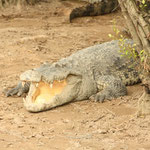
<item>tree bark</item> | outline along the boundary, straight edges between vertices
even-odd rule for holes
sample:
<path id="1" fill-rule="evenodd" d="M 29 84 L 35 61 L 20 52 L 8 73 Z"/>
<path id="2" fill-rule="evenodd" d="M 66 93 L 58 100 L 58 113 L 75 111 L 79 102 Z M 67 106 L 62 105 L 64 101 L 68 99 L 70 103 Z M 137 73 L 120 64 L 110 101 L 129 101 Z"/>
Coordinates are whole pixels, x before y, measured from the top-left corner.
<path id="1" fill-rule="evenodd" d="M 118 0 L 119 3 L 124 17 L 126 21 L 128 27 L 134 41 L 137 45 L 138 51 L 140 54 L 140 51 L 144 49 L 144 50 L 150 54 L 150 14 L 149 12 L 145 12 L 139 9 L 138 4 L 137 6 L 136 0 Z"/>
<path id="2" fill-rule="evenodd" d="M 119 3 L 122 11 L 122 13 L 126 21 L 128 28 L 133 39 L 137 46 L 137 50 L 140 55 L 141 50 L 143 50 L 148 54 L 146 59 L 145 62 L 147 61 L 147 70 L 144 71 L 147 73 L 142 74 L 143 78 L 143 80 L 142 82 L 144 83 L 145 87 L 143 94 L 140 98 L 138 104 L 138 113 L 137 111 L 138 116 L 145 115 L 150 115 L 150 0 L 145 1 L 148 7 L 145 12 L 144 9 L 145 6 L 143 5 L 143 8 L 139 7 L 140 6 L 139 3 L 141 3 L 142 5 L 142 1 L 136 0 L 118 0 Z M 145 69 L 144 66 L 140 66 L 144 69 Z"/>

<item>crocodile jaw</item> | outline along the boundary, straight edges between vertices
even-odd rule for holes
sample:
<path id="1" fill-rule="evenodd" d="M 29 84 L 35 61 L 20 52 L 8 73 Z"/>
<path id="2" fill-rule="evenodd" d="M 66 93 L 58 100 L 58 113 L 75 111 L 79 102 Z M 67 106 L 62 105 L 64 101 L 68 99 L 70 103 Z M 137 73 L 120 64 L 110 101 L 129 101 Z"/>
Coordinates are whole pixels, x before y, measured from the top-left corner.
<path id="1" fill-rule="evenodd" d="M 60 94 L 66 85 L 67 85 L 66 80 L 59 81 L 55 80 L 54 82 L 49 85 L 48 83 L 45 83 L 41 81 L 40 83 L 36 83 L 35 86 L 36 86 L 36 90 L 33 94 L 32 97 L 32 101 L 35 103 L 41 104 L 39 103 L 50 101 L 53 97 L 54 99 L 55 95 Z"/>
<path id="2" fill-rule="evenodd" d="M 63 90 L 67 85 L 66 79 L 60 81 L 54 80 L 51 84 L 40 81 L 39 83 L 35 82 L 31 82 L 30 88 L 29 92 L 27 96 L 24 100 L 24 104 L 27 110 L 31 112 L 37 112 L 49 109 L 50 107 L 52 108 L 57 106 L 58 105 L 54 102 L 57 100 L 55 100 L 58 95 L 62 93 Z"/>

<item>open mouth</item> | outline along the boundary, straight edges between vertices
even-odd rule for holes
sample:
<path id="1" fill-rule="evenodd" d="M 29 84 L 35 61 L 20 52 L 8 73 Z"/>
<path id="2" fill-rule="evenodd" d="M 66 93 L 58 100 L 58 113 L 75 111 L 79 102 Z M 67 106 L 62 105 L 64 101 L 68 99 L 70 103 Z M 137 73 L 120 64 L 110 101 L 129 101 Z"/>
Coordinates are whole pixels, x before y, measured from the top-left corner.
<path id="1" fill-rule="evenodd" d="M 62 105 L 71 101 L 76 100 L 77 95 L 78 97 L 78 93 L 81 83 L 81 78 L 80 76 L 70 75 L 61 79 L 61 80 L 56 79 L 52 81 L 46 81 L 39 78 L 36 78 L 37 80 L 32 80 L 32 78 L 35 78 L 35 75 L 33 74 L 34 75 L 30 74 L 32 75 L 30 80 L 29 82 L 29 78 L 23 78 L 22 76 L 22 79 L 26 79 L 27 80 L 22 80 L 22 82 L 28 82 L 30 83 L 28 95 L 23 100 L 25 108 L 30 112 L 38 112 L 48 110 L 55 107 Z"/>
<path id="2" fill-rule="evenodd" d="M 57 95 L 61 93 L 66 86 L 67 84 L 66 80 L 64 79 L 65 80 L 58 81 L 56 80 L 52 82 L 54 83 L 49 84 L 42 81 L 41 81 L 38 83 L 32 83 L 32 87 L 34 87 L 34 90 L 31 90 L 30 93 L 32 102 L 38 104 L 42 103 L 46 103 L 50 101 Z"/>

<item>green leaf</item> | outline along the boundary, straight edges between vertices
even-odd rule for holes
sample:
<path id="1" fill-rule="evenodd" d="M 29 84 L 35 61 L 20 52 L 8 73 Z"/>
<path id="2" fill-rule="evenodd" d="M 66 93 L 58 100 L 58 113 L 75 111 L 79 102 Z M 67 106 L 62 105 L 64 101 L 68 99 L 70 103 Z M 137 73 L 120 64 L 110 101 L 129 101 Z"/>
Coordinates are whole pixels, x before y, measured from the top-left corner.
<path id="1" fill-rule="evenodd" d="M 143 62 L 145 57 L 143 55 L 141 58 L 141 62 Z"/>
<path id="2" fill-rule="evenodd" d="M 112 37 L 112 34 L 108 34 L 109 37 Z"/>
<path id="3" fill-rule="evenodd" d="M 142 0 L 142 4 L 145 4 L 145 0 Z"/>

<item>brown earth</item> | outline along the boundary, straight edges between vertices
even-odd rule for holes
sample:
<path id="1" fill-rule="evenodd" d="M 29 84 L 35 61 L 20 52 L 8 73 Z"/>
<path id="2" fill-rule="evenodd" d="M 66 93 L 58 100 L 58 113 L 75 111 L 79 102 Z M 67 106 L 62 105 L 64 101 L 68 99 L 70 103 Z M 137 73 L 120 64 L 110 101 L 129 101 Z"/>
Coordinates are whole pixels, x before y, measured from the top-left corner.
<path id="1" fill-rule="evenodd" d="M 44 112 L 38 113 L 30 113 L 25 110 L 23 106 L 22 98 L 13 97 L 7 98 L 1 93 L 3 89 L 16 85 L 19 79 L 19 75 L 26 70 L 37 67 L 42 63 L 46 61 L 52 62 L 69 55 L 83 48 L 110 40 L 107 34 L 113 34 L 113 19 L 117 20 L 117 28 L 123 31 L 125 27 L 124 20 L 120 12 L 120 11 L 103 16 L 79 18 L 75 20 L 70 24 L 68 20 L 68 14 L 73 8 L 80 5 L 76 2 L 71 1 L 71 2 L 55 0 L 41 2 L 35 6 L 29 7 L 22 9 L 10 8 L 0 12 L 0 86 L 0 98 L 0 150 L 55 150 L 150 150 L 150 119 L 148 115 L 146 118 L 137 118 L 135 114 L 137 110 L 137 102 L 143 91 L 140 85 L 128 87 L 128 96 L 103 103 L 98 103 L 86 100 L 87 101 L 76 102 Z"/>

